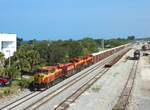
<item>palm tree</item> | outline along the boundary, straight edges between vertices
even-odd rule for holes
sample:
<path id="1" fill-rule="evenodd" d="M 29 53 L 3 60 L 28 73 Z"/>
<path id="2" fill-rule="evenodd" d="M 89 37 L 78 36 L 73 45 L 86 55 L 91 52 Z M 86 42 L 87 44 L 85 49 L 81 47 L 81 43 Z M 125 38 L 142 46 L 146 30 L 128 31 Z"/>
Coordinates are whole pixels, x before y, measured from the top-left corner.
<path id="1" fill-rule="evenodd" d="M 20 76 L 21 74 L 21 80 L 22 78 L 23 72 L 25 71 L 29 71 L 30 66 L 29 62 L 25 59 L 21 59 L 23 58 L 19 59 L 20 60 L 16 62 L 15 65 L 15 67 L 21 72 Z"/>
<path id="2" fill-rule="evenodd" d="M 33 66 L 40 63 L 40 55 L 38 51 L 34 50 L 29 50 L 27 53 L 28 57 L 27 58 L 28 63 L 29 61 L 30 67 L 31 72 L 33 72 Z"/>
<path id="3" fill-rule="evenodd" d="M 5 62 L 4 54 L 0 52 L 0 74 L 3 74 L 4 70 L 4 66 Z"/>
<path id="4" fill-rule="evenodd" d="M 6 72 L 11 79 L 17 78 L 20 74 L 20 71 L 17 69 L 15 65 L 11 65 L 10 67 L 6 67 L 5 70 L 5 74 Z"/>

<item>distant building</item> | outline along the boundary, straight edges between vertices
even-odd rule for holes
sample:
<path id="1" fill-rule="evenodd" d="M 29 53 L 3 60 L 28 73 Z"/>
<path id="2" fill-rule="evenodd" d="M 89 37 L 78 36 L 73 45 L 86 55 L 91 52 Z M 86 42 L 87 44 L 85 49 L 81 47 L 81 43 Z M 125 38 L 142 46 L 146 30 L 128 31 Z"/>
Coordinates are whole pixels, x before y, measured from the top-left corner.
<path id="1" fill-rule="evenodd" d="M 2 52 L 5 56 L 5 58 L 8 58 L 9 56 L 13 56 L 13 55 L 16 50 L 16 46 L 17 42 L 16 44 L 17 41 L 16 34 L 6 34 L 0 33 L 0 52 Z"/>

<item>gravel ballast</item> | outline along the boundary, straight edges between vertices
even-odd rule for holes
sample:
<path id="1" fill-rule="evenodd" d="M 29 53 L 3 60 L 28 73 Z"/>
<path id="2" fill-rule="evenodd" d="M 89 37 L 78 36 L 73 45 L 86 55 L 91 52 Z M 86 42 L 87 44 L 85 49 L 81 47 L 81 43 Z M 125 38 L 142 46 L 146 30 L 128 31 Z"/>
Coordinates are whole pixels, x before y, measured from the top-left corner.
<path id="1" fill-rule="evenodd" d="M 134 90 L 132 92 L 132 96 L 129 107 L 129 110 L 150 110 L 150 67 L 149 60 L 148 56 L 141 56 L 138 71 L 137 69 L 137 74 L 135 82 Z M 150 51 L 146 51 L 143 53 L 147 52 L 150 52 Z"/>
<path id="2" fill-rule="evenodd" d="M 81 96 L 72 104 L 70 105 L 69 110 L 112 110 L 113 106 L 117 103 L 118 97 L 119 99 L 120 93 L 121 93 L 125 83 L 126 83 L 127 79 L 132 67 L 134 61 L 132 60 L 125 61 L 126 57 L 128 56 L 132 56 L 134 50 L 131 50 L 117 63 L 100 79 L 87 91 Z"/>
<path id="3" fill-rule="evenodd" d="M 75 102 L 76 103 L 71 104 L 70 108 L 68 109 L 81 110 L 83 109 L 88 110 L 94 110 L 98 109 L 98 110 L 102 108 L 104 110 L 109 110 L 116 102 L 119 96 L 118 94 L 121 93 L 121 89 L 123 88 L 124 83 L 125 83 L 133 63 L 133 61 L 132 60 L 126 61 L 125 58 L 129 55 L 133 53 L 132 50 L 129 52 L 116 64 L 99 80 Z M 75 77 L 83 73 L 94 66 L 99 64 L 101 62 L 97 62 L 99 63 L 95 64 L 88 68 L 71 77 L 52 87 L 38 96 L 39 97 L 32 98 L 34 99 L 27 101 L 29 102 L 21 105 L 19 106 L 21 107 L 16 108 L 16 110 L 20 110 L 34 102 L 42 97 L 51 91 L 52 91 L 65 83 L 73 79 L 73 77 Z M 51 102 L 46 104 L 43 107 L 39 108 L 43 110 L 48 108 L 50 109 L 53 109 L 56 104 L 57 106 L 57 101 L 62 99 L 63 95 L 67 95 L 73 92 L 77 86 L 77 85 L 73 87 L 75 88 L 69 89 L 68 90 L 68 94 L 67 92 L 63 94 L 62 95 L 61 97 L 56 98 L 56 99 L 53 104 Z M 19 97 L 23 96 L 28 93 L 30 92 L 28 90 L 27 92 L 23 92 L 20 94 L 16 95 L 9 99 L 4 100 L 0 105 L 2 104 L 3 106 L 9 102 L 17 100 Z M 86 81 L 81 81 L 81 85 L 82 84 Z M 100 71 L 100 68 L 96 70 L 96 71 Z M 86 78 L 85 80 L 87 80 Z M 83 106 L 84 104 L 84 108 Z"/>

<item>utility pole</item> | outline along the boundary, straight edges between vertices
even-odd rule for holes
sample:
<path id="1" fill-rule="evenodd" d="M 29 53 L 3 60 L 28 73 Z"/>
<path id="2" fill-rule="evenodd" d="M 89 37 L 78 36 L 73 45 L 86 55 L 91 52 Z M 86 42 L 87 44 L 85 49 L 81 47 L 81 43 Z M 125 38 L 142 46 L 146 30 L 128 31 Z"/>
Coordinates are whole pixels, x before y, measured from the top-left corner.
<path id="1" fill-rule="evenodd" d="M 104 51 L 104 39 L 102 39 L 101 42 L 101 46 Z"/>
<path id="2" fill-rule="evenodd" d="M 7 50 L 8 53 L 9 51 L 9 66 L 10 68 L 11 61 L 10 54 L 10 50 Z"/>

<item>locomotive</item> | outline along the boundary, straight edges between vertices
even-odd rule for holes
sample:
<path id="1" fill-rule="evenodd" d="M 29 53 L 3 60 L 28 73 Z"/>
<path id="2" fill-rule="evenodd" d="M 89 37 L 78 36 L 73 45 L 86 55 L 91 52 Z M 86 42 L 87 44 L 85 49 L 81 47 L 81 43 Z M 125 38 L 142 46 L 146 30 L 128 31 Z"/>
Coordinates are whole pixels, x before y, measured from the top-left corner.
<path id="1" fill-rule="evenodd" d="M 54 66 L 49 66 L 38 68 L 36 74 L 35 73 L 34 78 L 33 85 L 34 89 L 47 88 L 51 87 L 52 86 L 54 81 L 59 78 L 65 79 L 76 73 L 89 66 L 92 64 L 93 64 L 93 57 L 92 55 L 89 55 L 85 56 L 81 56 L 77 58 L 70 59 L 70 62 L 72 63 L 58 64 Z"/>
<path id="2" fill-rule="evenodd" d="M 52 86 L 54 81 L 59 78 L 64 79 L 65 79 L 77 73 L 87 67 L 92 65 L 92 64 L 96 63 L 105 58 L 115 53 L 116 52 L 120 51 L 120 50 L 125 48 L 131 45 L 132 44 L 127 44 L 125 45 L 124 45 L 114 48 L 106 50 L 101 52 L 95 53 L 85 56 L 79 56 L 78 58 L 74 58 L 70 59 L 70 63 L 60 64 L 58 64 L 53 66 L 49 66 L 38 68 L 36 74 L 35 73 L 34 78 L 33 85 L 34 89 L 48 88 Z"/>
<path id="3" fill-rule="evenodd" d="M 134 53 L 134 59 L 137 60 L 140 58 L 140 51 L 139 50 L 135 50 Z"/>

